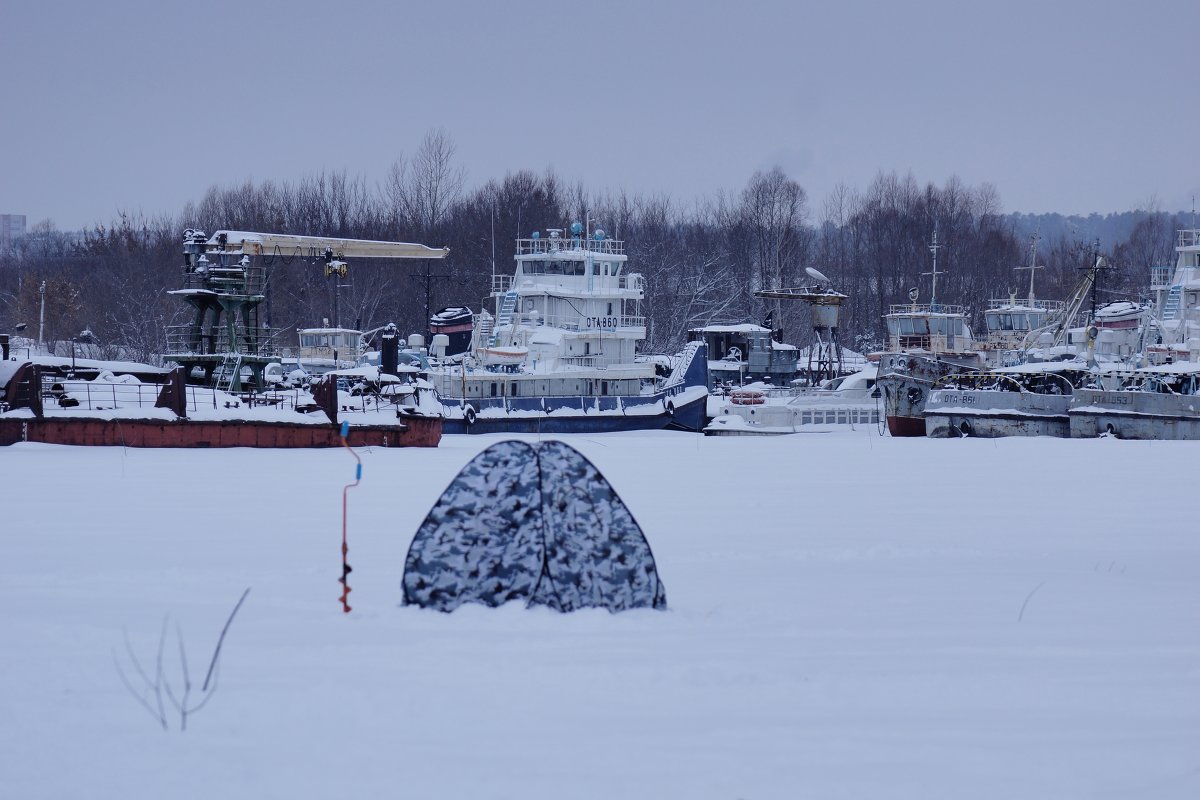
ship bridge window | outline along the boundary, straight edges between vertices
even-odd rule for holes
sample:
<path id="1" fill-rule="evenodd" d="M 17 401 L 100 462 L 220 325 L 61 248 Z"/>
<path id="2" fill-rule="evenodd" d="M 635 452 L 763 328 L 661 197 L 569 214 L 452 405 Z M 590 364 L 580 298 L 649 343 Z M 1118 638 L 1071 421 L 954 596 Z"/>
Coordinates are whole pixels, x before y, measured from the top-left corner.
<path id="1" fill-rule="evenodd" d="M 953 329 L 954 335 L 959 336 L 965 335 L 964 320 L 960 319 L 956 319 L 954 322 Z"/>
<path id="2" fill-rule="evenodd" d="M 931 326 L 932 332 L 943 336 L 948 333 L 948 327 L 947 327 L 949 320 L 943 317 L 931 320 Z"/>
<path id="3" fill-rule="evenodd" d="M 887 320 L 887 325 L 888 333 L 893 336 L 899 334 L 899 321 L 894 319 Z"/>
<path id="4" fill-rule="evenodd" d="M 911 335 L 914 333 L 913 318 L 901 318 L 899 321 L 899 332 L 903 335 Z"/>

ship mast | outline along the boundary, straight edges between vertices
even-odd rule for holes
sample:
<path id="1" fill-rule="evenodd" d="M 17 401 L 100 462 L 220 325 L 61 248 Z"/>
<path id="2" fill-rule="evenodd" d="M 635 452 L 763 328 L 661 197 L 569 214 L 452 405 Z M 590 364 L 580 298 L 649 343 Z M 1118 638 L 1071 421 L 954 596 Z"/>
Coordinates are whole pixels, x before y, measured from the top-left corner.
<path id="1" fill-rule="evenodd" d="M 1035 298 L 1034 287 L 1034 279 L 1036 270 L 1044 268 L 1044 265 L 1036 265 L 1038 244 L 1040 238 L 1040 234 L 1036 232 L 1030 236 L 1031 243 L 1030 248 L 1030 262 L 1029 266 L 1022 266 L 1014 268 L 1015 270 L 1030 269 L 1030 283 L 1028 299 L 1032 302 Z"/>
<path id="2" fill-rule="evenodd" d="M 937 276 L 944 273 L 938 271 L 937 266 L 937 251 L 945 246 L 938 243 L 938 231 L 937 224 L 935 221 L 935 228 L 932 242 L 928 247 L 933 257 L 933 264 L 931 272 L 922 273 L 922 275 L 928 275 L 932 276 L 931 298 L 931 310 L 936 310 L 937 302 Z"/>

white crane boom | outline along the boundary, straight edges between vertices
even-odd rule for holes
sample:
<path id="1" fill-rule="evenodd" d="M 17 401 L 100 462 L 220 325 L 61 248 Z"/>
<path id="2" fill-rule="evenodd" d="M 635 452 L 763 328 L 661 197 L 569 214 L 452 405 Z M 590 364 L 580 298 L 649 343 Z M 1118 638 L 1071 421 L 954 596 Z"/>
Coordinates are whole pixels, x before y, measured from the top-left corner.
<path id="1" fill-rule="evenodd" d="M 438 259 L 446 257 L 450 251 L 448 247 L 432 248 L 422 244 L 312 236 L 220 230 L 207 240 L 207 250 L 239 251 L 250 256 L 291 255 L 300 254 L 316 257 L 329 252 L 335 258 L 413 258 Z"/>

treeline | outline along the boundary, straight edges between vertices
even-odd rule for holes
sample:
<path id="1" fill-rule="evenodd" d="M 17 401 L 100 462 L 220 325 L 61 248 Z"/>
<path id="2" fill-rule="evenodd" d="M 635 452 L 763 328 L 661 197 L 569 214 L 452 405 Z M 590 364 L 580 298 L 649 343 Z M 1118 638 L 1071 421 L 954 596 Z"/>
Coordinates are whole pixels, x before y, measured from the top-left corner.
<path id="1" fill-rule="evenodd" d="M 341 325 L 369 329 L 394 321 L 404 331 L 424 331 L 429 314 L 446 305 L 466 305 L 477 311 L 490 290 L 492 272 L 511 273 L 513 239 L 580 220 L 626 242 L 630 270 L 646 276 L 647 351 L 672 353 L 684 343 L 688 329 L 710 323 L 772 320 L 790 343 L 805 344 L 812 338 L 803 304 L 760 300 L 755 290 L 810 284 L 804 267 L 816 267 L 848 296 L 840 334 L 843 344 L 863 352 L 882 345 L 881 315 L 916 289 L 921 302 L 930 301 L 931 237 L 939 237 L 937 300 L 982 310 L 989 298 L 1028 293 L 1030 253 L 1029 233 L 1039 231 L 1037 297 L 1066 298 L 1078 281 L 1081 269 L 1102 254 L 1114 268 L 1102 287 L 1104 299 L 1144 295 L 1151 266 L 1173 263 L 1174 231 L 1189 221 L 1160 212 L 1136 212 L 1123 222 L 1129 234 L 1120 240 L 1100 241 L 1088 235 L 1096 226 L 1058 225 L 1059 216 L 1005 215 L 992 185 L 967 186 L 955 178 L 942 185 L 919 184 L 912 175 L 881 174 L 862 191 L 839 185 L 816 207 L 800 184 L 778 168 L 753 174 L 743 188 L 686 207 L 667 195 L 632 196 L 565 184 L 553 173 L 516 172 L 469 189 L 449 136 L 434 130 L 410 157 L 398 159 L 380 181 L 327 171 L 291 182 L 265 182 L 213 188 L 178 214 L 147 218 L 128 215 L 71 237 L 41 222 L 0 257 L 0 333 L 26 323 L 25 335 L 36 338 L 43 297 L 47 343 L 67 343 L 86 329 L 102 355 L 152 360 L 164 349 L 167 327 L 186 322 L 186 307 L 168 294 L 181 284 L 181 239 L 184 228 L 227 229 L 419 242 L 452 248 L 446 260 L 384 263 L 358 259 L 340 287 L 324 276 L 320 263 L 277 257 L 270 270 L 267 315 L 270 325 L 284 330 L 280 346 L 292 346 L 296 327 L 318 326 L 339 308 Z"/>

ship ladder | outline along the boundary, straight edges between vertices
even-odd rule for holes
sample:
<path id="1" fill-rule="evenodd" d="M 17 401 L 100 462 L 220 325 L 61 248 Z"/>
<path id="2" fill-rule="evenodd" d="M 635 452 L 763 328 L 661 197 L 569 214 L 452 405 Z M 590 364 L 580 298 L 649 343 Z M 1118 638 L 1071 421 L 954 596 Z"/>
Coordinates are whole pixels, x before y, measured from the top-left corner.
<path id="1" fill-rule="evenodd" d="M 687 369 L 702 343 L 697 341 L 693 341 L 686 344 L 685 348 L 678 362 L 674 366 L 671 373 L 663 384 L 663 388 L 668 388 L 683 384 Z"/>
<path id="2" fill-rule="evenodd" d="M 240 376 L 242 356 L 237 353 L 226 353 L 216 374 L 217 378 L 215 386 L 219 390 L 228 392 L 233 390 Z"/>
<path id="3" fill-rule="evenodd" d="M 1174 285 L 1170 289 L 1165 302 L 1162 316 L 1163 320 L 1173 320 L 1178 318 L 1181 303 L 1182 285 Z"/>
<path id="4" fill-rule="evenodd" d="M 498 344 L 498 329 L 502 326 L 511 322 L 518 300 L 518 296 L 516 291 L 509 291 L 503 297 L 497 319 L 493 327 L 489 342 L 489 346 L 493 347 Z"/>

